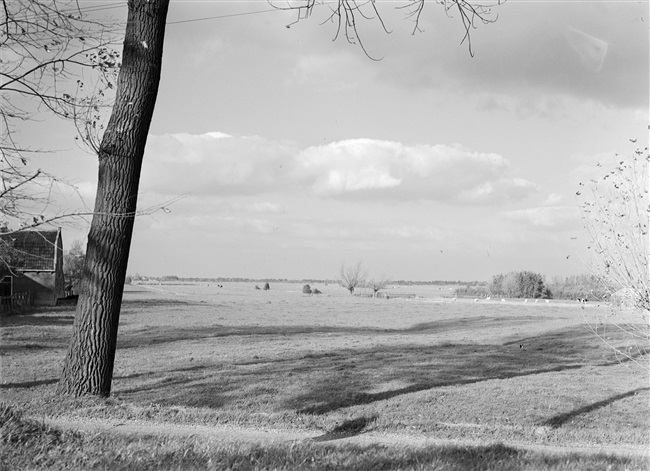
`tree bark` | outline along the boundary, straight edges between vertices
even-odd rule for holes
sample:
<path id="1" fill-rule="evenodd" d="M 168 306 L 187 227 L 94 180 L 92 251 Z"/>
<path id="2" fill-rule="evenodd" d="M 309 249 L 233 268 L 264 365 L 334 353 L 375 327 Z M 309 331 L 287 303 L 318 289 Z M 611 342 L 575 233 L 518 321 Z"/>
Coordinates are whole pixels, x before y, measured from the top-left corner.
<path id="1" fill-rule="evenodd" d="M 79 301 L 76 312 L 72 336 L 58 388 L 58 392 L 75 396 L 86 395 L 110 396 L 121 304 L 136 209 L 140 175 L 146 141 L 152 118 L 160 80 L 165 26 L 169 0 L 128 0 L 128 15 L 121 68 L 118 79 L 115 103 L 98 153 L 99 171 L 96 201 L 89 234 Z"/>

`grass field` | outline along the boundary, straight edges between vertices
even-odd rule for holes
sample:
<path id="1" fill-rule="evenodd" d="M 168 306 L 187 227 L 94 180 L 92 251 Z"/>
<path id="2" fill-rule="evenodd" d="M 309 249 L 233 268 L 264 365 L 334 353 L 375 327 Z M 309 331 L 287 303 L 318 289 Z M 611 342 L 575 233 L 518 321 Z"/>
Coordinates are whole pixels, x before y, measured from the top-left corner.
<path id="1" fill-rule="evenodd" d="M 323 295 L 303 296 L 300 284 L 272 284 L 270 291 L 254 290 L 254 283 L 196 284 L 129 286 L 124 297 L 112 396 L 109 400 L 57 398 L 54 392 L 75 312 L 60 308 L 2 319 L 1 370 L 3 465 L 12 469 L 581 469 L 649 469 L 650 391 L 648 371 L 633 362 L 621 362 L 585 324 L 588 319 L 611 344 L 624 345 L 627 339 L 608 327 L 606 307 L 565 302 L 537 303 L 517 301 L 452 300 L 447 288 L 424 286 L 393 287 L 388 294 L 416 294 L 416 298 L 377 299 L 351 296 L 342 287 L 315 284 Z"/>

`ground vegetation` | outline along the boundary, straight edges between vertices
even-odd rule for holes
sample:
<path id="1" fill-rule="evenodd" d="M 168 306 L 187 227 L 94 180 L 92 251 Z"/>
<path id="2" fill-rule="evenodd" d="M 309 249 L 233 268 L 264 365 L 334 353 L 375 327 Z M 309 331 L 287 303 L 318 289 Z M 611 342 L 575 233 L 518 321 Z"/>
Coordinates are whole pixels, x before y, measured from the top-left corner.
<path id="1" fill-rule="evenodd" d="M 8 407 L 0 436 L 15 445 L 0 447 L 1 465 L 9 469 L 128 469 L 227 468 L 272 469 L 347 469 L 405 468 L 476 469 L 647 469 L 648 405 L 648 372 L 631 361 L 623 361 L 585 327 L 582 314 L 607 312 L 605 306 L 555 302 L 536 304 L 439 300 L 432 286 L 409 286 L 418 298 L 377 300 L 350 296 L 338 286 L 326 286 L 318 303 L 301 293 L 302 284 L 275 284 L 272 292 L 252 291 L 250 283 L 217 286 L 168 284 L 145 287 L 136 285 L 126 288 L 113 397 L 69 398 L 56 394 L 57 366 L 66 355 L 66 343 L 73 328 L 74 312 L 64 307 L 1 319 L 3 367 L 2 399 Z M 612 331 L 609 341 L 622 349 L 629 340 L 622 331 Z"/>

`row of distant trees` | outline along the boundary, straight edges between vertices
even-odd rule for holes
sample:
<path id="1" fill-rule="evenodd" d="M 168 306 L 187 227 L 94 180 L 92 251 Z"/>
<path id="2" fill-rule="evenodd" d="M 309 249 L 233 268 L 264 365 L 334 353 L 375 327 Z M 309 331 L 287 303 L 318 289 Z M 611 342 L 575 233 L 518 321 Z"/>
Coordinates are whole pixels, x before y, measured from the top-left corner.
<path id="1" fill-rule="evenodd" d="M 463 285 L 455 290 L 455 295 L 459 297 L 485 297 L 493 295 L 511 298 L 572 299 L 607 300 L 611 293 L 603 284 L 602 280 L 598 276 L 589 274 L 572 275 L 564 277 L 557 276 L 552 278 L 549 283 L 543 274 L 528 271 L 514 271 L 504 274 L 494 275 L 488 283 Z"/>
<path id="2" fill-rule="evenodd" d="M 540 298 L 549 299 L 553 297 L 551 290 L 545 285 L 544 275 L 530 271 L 515 271 L 505 274 L 494 275 L 489 285 L 489 292 L 510 298 Z"/>
<path id="3" fill-rule="evenodd" d="M 494 275 L 489 282 L 480 284 L 468 284 L 460 287 L 455 290 L 456 297 L 479 297 L 498 296 L 512 298 L 536 298 L 549 299 L 554 297 L 551 289 L 546 285 L 545 278 L 542 274 L 529 271 L 515 271 L 504 274 Z"/>

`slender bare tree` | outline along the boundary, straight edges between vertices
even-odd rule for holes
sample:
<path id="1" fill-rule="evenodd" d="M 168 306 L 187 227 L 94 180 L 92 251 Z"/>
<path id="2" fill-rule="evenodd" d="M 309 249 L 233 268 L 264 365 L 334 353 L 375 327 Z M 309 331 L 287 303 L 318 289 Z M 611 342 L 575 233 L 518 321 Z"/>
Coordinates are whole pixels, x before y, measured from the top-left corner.
<path id="1" fill-rule="evenodd" d="M 349 266 L 342 264 L 340 269 L 339 278 L 339 283 L 351 293 L 349 294 L 354 294 L 355 289 L 364 285 L 367 275 L 367 273 L 363 267 L 362 263 L 360 260 L 356 265 Z"/>
<path id="2" fill-rule="evenodd" d="M 580 184 L 578 195 L 584 225 L 590 238 L 589 247 L 592 257 L 589 267 L 600 283 L 603 292 L 607 293 L 609 299 L 610 315 L 602 324 L 604 329 L 608 324 L 625 332 L 630 342 L 624 345 L 615 345 L 608 340 L 608 335 L 594 327 L 600 337 L 613 348 L 617 355 L 650 368 L 647 355 L 650 351 L 650 271 L 649 223 L 650 205 L 649 188 L 650 156 L 646 148 L 635 150 L 631 157 L 616 156 L 618 161 L 611 169 L 605 169 L 599 162 L 598 167 L 603 168 L 602 177 Z M 644 363 L 638 359 L 646 357 Z"/>

